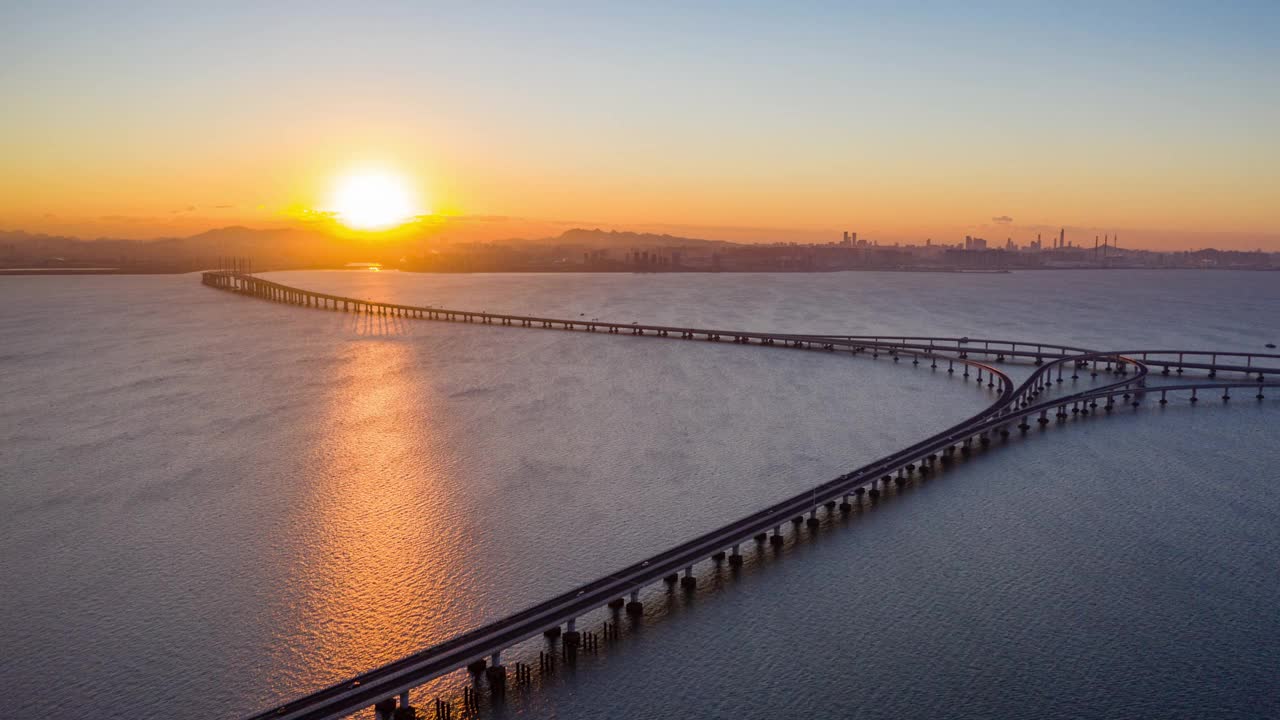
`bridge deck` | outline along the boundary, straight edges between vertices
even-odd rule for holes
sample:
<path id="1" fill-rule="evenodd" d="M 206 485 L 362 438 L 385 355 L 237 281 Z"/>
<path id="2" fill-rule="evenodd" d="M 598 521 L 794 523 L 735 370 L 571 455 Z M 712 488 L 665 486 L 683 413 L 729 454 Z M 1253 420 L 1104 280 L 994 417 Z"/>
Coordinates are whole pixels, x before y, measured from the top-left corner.
<path id="1" fill-rule="evenodd" d="M 823 336 L 572 320 L 381 303 L 302 290 L 248 275 L 217 272 L 203 274 L 203 282 L 213 287 L 295 304 L 419 318 L 596 331 L 719 339 L 726 336 L 740 343 L 783 344 L 799 348 L 880 352 L 945 362 L 977 371 L 998 394 L 996 400 L 974 416 L 899 451 L 562 594 L 514 614 L 257 715 L 250 719 L 318 720 L 343 717 L 444 675 L 573 619 L 771 530 L 775 532 L 794 517 L 817 512 L 825 503 L 873 487 L 896 473 L 909 476 L 915 466 L 932 464 L 935 458 L 975 439 L 989 442 L 988 433 L 1007 434 L 1015 422 L 1025 431 L 1027 418 L 1124 392 L 1144 393 L 1212 388 L 1277 387 L 1280 383 L 1263 382 L 1264 374 L 1280 373 L 1280 355 L 1175 351 L 1100 352 L 1060 345 L 962 338 Z M 1257 374 L 1259 382 L 1192 383 L 1144 388 L 1149 364 L 1170 367 Z M 1063 367 L 1096 367 L 1100 362 L 1117 377 L 1089 390 L 1039 400 L 1039 395 L 1061 383 Z M 990 357 L 1034 358 L 1041 365 L 1018 387 L 997 367 L 968 357 L 970 353 Z M 1152 360 L 1149 356 L 1178 356 Z"/>

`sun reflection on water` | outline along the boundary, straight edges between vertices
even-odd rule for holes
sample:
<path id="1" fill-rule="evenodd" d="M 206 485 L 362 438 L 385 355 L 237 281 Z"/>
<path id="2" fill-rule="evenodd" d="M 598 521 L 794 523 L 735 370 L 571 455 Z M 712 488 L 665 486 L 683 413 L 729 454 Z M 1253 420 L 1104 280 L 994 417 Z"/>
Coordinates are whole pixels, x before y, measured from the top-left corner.
<path id="1" fill-rule="evenodd" d="M 348 363 L 331 384 L 329 415 L 318 420 L 317 438 L 298 497 L 302 497 L 286 531 L 309 539 L 285 582 L 298 589 L 293 609 L 294 627 L 281 627 L 277 653 L 308 653 L 307 663 L 281 663 L 276 666 L 311 667 L 305 683 L 330 682 L 393 659 L 455 633 L 472 615 L 464 600 L 473 579 L 459 522 L 451 522 L 459 504 L 452 495 L 447 444 L 432 431 L 432 389 L 415 373 L 413 345 L 402 338 L 363 337 L 347 344 Z"/>

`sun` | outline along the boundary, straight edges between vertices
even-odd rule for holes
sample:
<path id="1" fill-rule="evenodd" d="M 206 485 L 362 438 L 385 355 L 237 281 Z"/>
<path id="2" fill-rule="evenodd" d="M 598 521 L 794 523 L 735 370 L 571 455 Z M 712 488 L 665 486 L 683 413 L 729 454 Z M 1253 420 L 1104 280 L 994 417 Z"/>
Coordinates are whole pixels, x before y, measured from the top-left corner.
<path id="1" fill-rule="evenodd" d="M 362 171 L 345 175 L 338 179 L 333 187 L 328 208 L 342 224 L 357 230 L 382 230 L 402 225 L 416 216 L 424 213 L 414 192 L 411 183 L 396 174 L 382 171 Z"/>

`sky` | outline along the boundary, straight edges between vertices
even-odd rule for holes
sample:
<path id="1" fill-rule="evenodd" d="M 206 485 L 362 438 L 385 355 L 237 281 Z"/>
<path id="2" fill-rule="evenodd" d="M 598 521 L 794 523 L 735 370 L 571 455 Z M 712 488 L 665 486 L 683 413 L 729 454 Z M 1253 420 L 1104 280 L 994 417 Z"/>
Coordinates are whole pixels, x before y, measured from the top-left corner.
<path id="1" fill-rule="evenodd" d="M 1082 241 L 1107 231 L 1138 247 L 1280 247 L 1280 2 L 753 3 L 432 3 L 426 2 L 292 3 L 50 2 L 0 4 L 0 229 L 94 236 L 146 237 L 184 234 L 227 225 L 273 226 L 332 209 L 332 187 L 356 171 L 399 176 L 443 231 L 507 237 L 578 225 L 744 240 L 831 240 L 847 229 L 887 242 L 953 241 L 969 234 L 1021 242 L 1064 225 Z"/>

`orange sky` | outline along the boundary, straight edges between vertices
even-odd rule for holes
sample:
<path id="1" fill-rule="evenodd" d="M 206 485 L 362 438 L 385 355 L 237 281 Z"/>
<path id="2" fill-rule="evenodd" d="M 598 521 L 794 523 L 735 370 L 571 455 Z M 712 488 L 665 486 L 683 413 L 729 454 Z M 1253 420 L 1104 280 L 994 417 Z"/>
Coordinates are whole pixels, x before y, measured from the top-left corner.
<path id="1" fill-rule="evenodd" d="M 306 209 L 324 210 L 333 182 L 358 168 L 379 168 L 409 178 L 423 207 L 455 218 L 444 223 L 466 237 L 493 238 L 549 234 L 576 224 L 749 241 L 834 239 L 845 228 L 885 242 L 955 241 L 967 233 L 1022 242 L 1064 224 L 1090 243 L 1094 233 L 1117 232 L 1133 246 L 1280 248 L 1280 93 L 1274 80 L 1276 52 L 1246 18 L 1161 18 L 1125 13 L 1092 16 L 1086 9 L 1049 28 L 1036 17 L 923 19 L 867 10 L 826 17 L 810 12 L 725 18 L 709 12 L 635 17 L 549 17 L 514 8 L 500 19 L 459 12 L 424 18 L 388 8 L 356 18 L 320 14 L 279 24 L 259 10 L 233 5 L 193 24 L 135 7 L 45 15 L 39 9 L 17 10 L 18 42 L 5 51 L 0 93 L 21 100 L 0 113 L 0 229 L 133 237 L 187 234 L 230 224 L 284 224 Z M 1019 34 L 1032 26 L 1058 51 L 1042 54 Z M 246 56 L 228 37 L 268 50 Z M 975 37 L 955 25 L 974 23 Z"/>

